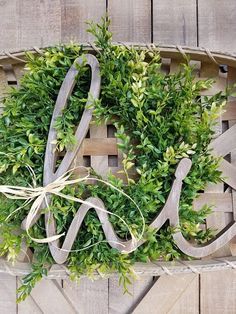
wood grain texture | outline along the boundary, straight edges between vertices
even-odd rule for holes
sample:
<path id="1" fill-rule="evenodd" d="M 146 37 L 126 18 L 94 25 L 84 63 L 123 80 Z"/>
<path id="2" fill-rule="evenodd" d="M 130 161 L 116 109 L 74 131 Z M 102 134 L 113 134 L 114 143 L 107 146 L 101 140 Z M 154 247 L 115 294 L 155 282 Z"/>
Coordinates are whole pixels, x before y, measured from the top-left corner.
<path id="1" fill-rule="evenodd" d="M 42 309 L 41 311 L 40 307 L 31 295 L 23 302 L 20 302 L 17 306 L 17 314 L 26 314 L 30 313 L 37 314 L 43 314 Z M 21 281 L 18 277 L 17 279 L 17 287 L 19 288 L 21 285 Z"/>
<path id="2" fill-rule="evenodd" d="M 23 75 L 25 71 L 24 70 L 25 65 L 23 64 L 15 64 L 14 66 L 13 64 L 13 69 L 16 79 L 19 85 L 20 80 Z"/>
<path id="3" fill-rule="evenodd" d="M 194 201 L 194 209 L 197 210 L 201 209 L 204 205 L 207 205 L 212 206 L 212 210 L 215 212 L 222 212 L 227 213 L 227 212 L 231 213 L 233 212 L 232 203 L 232 197 L 230 193 L 216 193 L 218 192 L 213 193 L 209 193 L 205 192 L 207 193 L 201 193 L 199 197 L 195 200 Z"/>
<path id="4" fill-rule="evenodd" d="M 226 112 L 229 111 L 229 115 L 228 124 L 229 128 L 233 127 L 236 123 L 236 114 L 233 114 L 236 112 L 235 107 L 236 109 L 236 104 L 235 97 L 231 96 L 229 96 L 229 102 L 227 103 L 227 107 Z M 236 82 L 236 69 L 231 67 L 228 67 L 227 83 L 228 87 L 232 88 L 232 86 L 235 93 L 235 89 L 234 85 Z M 231 193 L 232 191 L 232 199 L 233 215 L 233 219 L 235 219 L 236 221 L 236 190 L 232 188 Z M 230 248 L 232 256 L 236 256 L 236 236 L 230 243 Z M 231 163 L 235 166 L 236 166 L 236 144 L 233 150 L 231 150 L 230 159 Z"/>
<path id="5" fill-rule="evenodd" d="M 105 156 L 102 154 L 94 156 L 91 156 L 91 166 L 98 174 L 103 176 L 103 178 L 106 178 L 106 174 L 108 173 L 108 156 Z M 90 130 L 90 137 L 93 139 L 107 138 L 107 126 L 105 125 L 95 126 L 97 125 L 91 125 Z"/>
<path id="6" fill-rule="evenodd" d="M 109 155 L 116 155 L 118 154 L 117 141 L 115 138 L 106 138 L 106 134 L 104 137 L 98 138 L 84 139 L 81 149 L 83 151 L 83 155 L 103 156 L 106 157 Z M 105 133 L 106 131 L 106 126 L 104 126 L 105 128 Z M 107 165 L 108 167 L 108 162 Z"/>
<path id="7" fill-rule="evenodd" d="M 148 292 L 154 283 L 152 276 L 143 276 L 138 279 L 134 281 L 132 281 L 132 285 L 129 286 L 129 290 L 130 294 L 123 294 L 123 288 L 119 285 L 117 277 L 109 278 L 109 314 L 118 314 L 130 313 L 137 305 Z"/>
<path id="8" fill-rule="evenodd" d="M 26 308 L 30 308 L 32 312 L 32 308 L 37 314 L 40 308 L 42 313 L 49 314 L 65 314 L 63 313 L 69 314 L 76 313 L 76 311 L 69 299 L 67 297 L 62 288 L 56 280 L 46 280 L 46 279 L 39 282 L 31 292 L 31 297 L 28 304 L 23 307 L 22 310 L 25 310 Z M 28 312 L 21 312 L 25 314 Z M 35 305 L 32 305 L 32 301 L 33 303 Z"/>
<path id="9" fill-rule="evenodd" d="M 199 314 L 199 288 L 200 290 L 199 283 L 199 276 L 197 275 L 196 274 L 192 282 L 188 285 L 187 289 L 184 290 L 181 295 L 173 306 L 169 313 L 172 314 L 185 314 L 183 313 Z"/>
<path id="10" fill-rule="evenodd" d="M 236 275 L 235 270 L 226 270 L 216 273 L 218 274 L 208 273 L 201 274 L 201 278 L 200 282 L 201 286 L 200 294 L 201 314 L 220 314 L 224 313 L 231 314 L 235 314 L 236 304 L 235 293 L 236 295 Z"/>
<path id="11" fill-rule="evenodd" d="M 232 101 L 228 101 L 225 108 L 225 111 L 222 116 L 222 120 L 227 121 L 236 120 L 236 101 L 230 100 Z"/>
<path id="12" fill-rule="evenodd" d="M 3 68 L 4 71 L 6 76 L 7 84 L 10 85 L 16 86 L 17 84 L 17 79 L 12 65 L 10 64 L 6 65 L 4 65 Z"/>
<path id="13" fill-rule="evenodd" d="M 79 284 L 74 283 L 66 280 L 63 281 L 63 290 L 65 294 L 73 305 L 73 306 L 77 313 L 86 314 L 108 314 L 108 279 L 101 279 L 94 281 L 85 278 L 80 280 Z"/>
<path id="14" fill-rule="evenodd" d="M 215 229 L 219 232 L 221 230 L 225 227 L 227 223 L 225 213 L 223 212 L 214 212 L 208 216 L 206 220 L 207 226 L 208 228 Z M 211 63 L 202 62 L 201 65 L 200 78 L 213 78 L 216 82 L 216 87 L 220 81 L 219 74 L 219 67 L 217 64 Z M 205 191 L 207 193 L 224 193 L 224 186 L 223 182 L 215 184 L 209 184 Z M 220 117 L 217 123 L 214 127 L 215 137 L 219 137 L 215 140 L 217 141 L 220 137 L 223 131 L 222 126 L 222 117 Z M 220 256 L 226 256 L 230 255 L 229 245 L 226 245 L 211 256 L 219 257 Z M 213 95 L 215 91 L 207 90 L 201 94 L 208 95 Z"/>
<path id="15" fill-rule="evenodd" d="M 106 10 L 106 0 L 101 0 L 97 1 L 93 0 L 61 0 L 61 38 L 62 42 L 68 42 L 71 40 L 83 42 L 94 39 L 92 35 L 87 33 L 86 30 L 89 26 L 85 23 L 89 21 L 99 22 L 102 16 L 105 16 Z"/>
<path id="16" fill-rule="evenodd" d="M 196 5 L 196 0 L 164 0 L 166 1 L 153 0 L 153 39 L 154 43 L 181 45 L 197 46 L 197 28 Z"/>
<path id="17" fill-rule="evenodd" d="M 0 16 L 1 14 L 0 23 L 0 50 L 5 50 L 18 47 L 18 35 L 17 26 L 19 17 L 18 15 L 17 4 L 18 0 L 14 0 L 10 1 L 6 0 L 4 1 L 0 1 Z"/>
<path id="18" fill-rule="evenodd" d="M 0 43 L 0 50 L 6 50 L 12 48 L 18 48 L 49 45 L 56 44 L 60 41 L 61 35 L 61 17 L 60 0 L 46 0 L 42 1 L 38 0 L 14 0 L 12 1 L 0 1 L 0 8 L 1 19 L 0 24 L 0 34 L 1 38 Z"/>
<path id="19" fill-rule="evenodd" d="M 111 25 L 110 29 L 113 33 L 113 41 L 134 42 L 151 42 L 151 1 L 147 0 L 108 0 L 108 13 L 111 19 Z"/>
<path id="20" fill-rule="evenodd" d="M 220 0 L 198 0 L 199 40 L 199 46 L 209 47 L 209 49 L 234 52 L 236 51 L 235 31 L 236 33 L 236 9 L 235 0 L 228 0 L 224 3 Z"/>
<path id="21" fill-rule="evenodd" d="M 1 274 L 0 277 L 0 313 L 7 314 L 15 314 L 16 312 L 16 277 L 6 274 Z"/>
<path id="22" fill-rule="evenodd" d="M 232 202 L 232 215 L 231 220 L 236 220 L 236 193 L 235 189 L 231 189 L 230 192 L 232 192 L 227 194 L 231 194 Z M 236 256 L 236 236 L 230 241 L 229 245 L 231 253 L 234 256 Z M 230 160 L 232 165 L 236 166 L 236 144 L 235 147 L 232 151 L 231 149 Z M 235 125 L 236 125 L 236 120 L 230 120 L 229 122 L 228 120 L 229 128 L 230 128 Z M 235 78 L 236 80 L 236 77 Z"/>
<path id="23" fill-rule="evenodd" d="M 7 84 L 7 77 L 5 72 L 1 66 L 0 68 L 0 106 L 1 104 L 1 100 L 6 94 L 8 85 Z"/>
<path id="24" fill-rule="evenodd" d="M 60 18 L 61 14 L 60 9 L 60 0 L 49 0 L 43 1 L 33 0 L 18 0 L 18 23 L 17 27 L 18 31 L 18 45 L 21 47 L 27 47 L 38 46 L 40 47 L 59 43 L 61 34 L 61 23 Z"/>
<path id="25" fill-rule="evenodd" d="M 150 314 L 181 313 L 198 313 L 199 302 L 199 298 L 198 275 L 194 274 L 186 274 L 188 275 L 174 276 L 164 275 L 158 279 L 149 292 L 142 300 L 138 305 L 133 312 L 135 314 L 141 314 L 146 313 Z"/>

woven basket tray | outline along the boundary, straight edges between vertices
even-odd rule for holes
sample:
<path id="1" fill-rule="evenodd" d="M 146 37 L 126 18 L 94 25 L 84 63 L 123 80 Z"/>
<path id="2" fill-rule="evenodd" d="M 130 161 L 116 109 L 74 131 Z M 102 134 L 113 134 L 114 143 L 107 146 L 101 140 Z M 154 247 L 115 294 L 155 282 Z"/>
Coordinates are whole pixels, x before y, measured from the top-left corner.
<path id="1" fill-rule="evenodd" d="M 227 103 L 226 110 L 219 120 L 217 126 L 215 136 L 221 141 L 230 143 L 230 147 L 227 151 L 227 163 L 225 160 L 225 170 L 227 174 L 227 184 L 223 182 L 219 184 L 209 186 L 207 190 L 195 201 L 194 206 L 196 210 L 206 204 L 214 204 L 213 213 L 206 219 L 206 227 L 210 227 L 220 231 L 224 228 L 235 223 L 236 217 L 236 191 L 231 187 L 236 185 L 236 100 L 230 98 Z M 202 95 L 209 96 L 225 89 L 226 87 L 236 83 L 236 56 L 224 53 L 216 52 L 211 52 L 207 49 L 172 46 L 160 46 L 156 47 L 152 44 L 148 45 L 140 45 L 131 44 L 143 49 L 159 49 L 162 60 L 162 70 L 166 73 L 171 73 L 176 71 L 187 55 L 196 66 L 195 74 L 198 79 L 214 78 L 215 82 L 211 89 L 202 91 Z M 90 125 L 89 137 L 85 138 L 79 153 L 76 158 L 80 165 L 88 166 L 92 166 L 98 174 L 105 175 L 110 170 L 115 174 L 121 167 L 121 155 L 118 150 L 113 126 L 108 124 L 100 126 Z M 171 274 L 210 271 L 236 267 L 236 238 L 230 240 L 227 245 L 223 246 L 212 255 L 205 258 L 192 261 L 170 262 L 160 262 L 144 264 L 138 262 L 134 268 L 137 274 L 154 275 L 159 276 L 163 274 Z M 1 99 L 6 95 L 6 91 L 9 86 L 17 86 L 20 78 L 24 72 L 24 51 L 30 51 L 36 54 L 43 53 L 40 49 L 35 48 L 14 52 L 0 52 L 0 110 L 2 110 Z M 0 272 L 6 272 L 18 276 L 24 275 L 29 273 L 31 269 L 30 263 L 26 262 L 24 254 L 19 257 L 19 261 L 13 266 L 4 259 L 0 259 Z M 63 279 L 68 276 L 68 271 L 64 265 L 53 265 L 48 274 L 48 278 L 55 278 L 59 277 Z M 92 44 L 84 44 L 84 50 L 96 55 L 98 49 Z M 223 138 L 222 137 L 222 132 L 226 132 Z"/>

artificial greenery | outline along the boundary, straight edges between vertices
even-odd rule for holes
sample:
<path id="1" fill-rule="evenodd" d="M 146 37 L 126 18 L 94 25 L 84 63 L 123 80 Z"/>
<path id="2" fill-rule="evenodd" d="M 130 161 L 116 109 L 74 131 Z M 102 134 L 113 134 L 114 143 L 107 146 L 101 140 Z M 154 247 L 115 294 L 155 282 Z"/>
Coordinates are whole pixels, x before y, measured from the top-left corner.
<path id="1" fill-rule="evenodd" d="M 91 23 L 89 31 L 96 37 L 96 44 L 101 50 L 97 57 L 100 64 L 102 83 L 100 99 L 94 102 L 94 118 L 97 122 L 112 121 L 117 129 L 116 136 L 119 140 L 119 147 L 123 154 L 123 170 L 127 180 L 124 182 L 110 174 L 107 180 L 115 186 L 126 192 L 139 206 L 145 218 L 146 226 L 145 235 L 146 243 L 130 254 L 122 254 L 108 245 L 105 241 L 91 247 L 89 246 L 105 239 L 100 223 L 95 212 L 89 211 L 73 247 L 74 252 L 70 253 L 67 263 L 72 279 L 78 279 L 82 273 L 92 277 L 95 270 L 104 273 L 117 270 L 120 275 L 120 281 L 126 289 L 132 274 L 132 265 L 137 261 L 145 262 L 158 259 L 172 260 L 183 257 L 172 238 L 173 230 L 166 224 L 158 232 L 147 227 L 164 205 L 173 181 L 173 174 L 181 158 L 188 157 L 192 159 L 192 169 L 184 181 L 179 208 L 182 234 L 188 239 L 201 244 L 212 237 L 212 231 L 200 229 L 211 209 L 206 205 L 198 211 L 193 210 L 193 201 L 209 182 L 217 182 L 221 179 L 218 167 L 219 160 L 211 155 L 208 146 L 214 134 L 213 127 L 226 99 L 226 93 L 219 93 L 211 97 L 200 97 L 200 91 L 212 85 L 212 80 L 194 80 L 193 69 L 186 60 L 177 73 L 165 74 L 161 69 L 161 61 L 158 51 L 136 49 L 112 44 L 112 36 L 108 30 L 109 22 L 105 18 L 100 25 Z M 42 178 L 45 150 L 51 117 L 59 90 L 66 74 L 76 58 L 87 52 L 79 45 L 74 43 L 46 49 L 43 55 L 37 56 L 28 53 L 26 71 L 18 89 L 12 89 L 5 101 L 5 108 L 0 121 L 0 184 L 7 184 L 27 186 L 32 185 L 32 177 L 29 166 L 35 171 L 37 185 L 42 185 Z M 7 255 L 9 260 L 15 261 L 19 252 L 23 241 L 34 251 L 32 273 L 24 278 L 19 293 L 19 300 L 23 300 L 30 292 L 35 283 L 40 280 L 54 262 L 46 244 L 40 244 L 31 240 L 24 231 L 20 231 L 21 222 L 25 218 L 30 207 L 23 208 L 14 214 L 6 224 L 6 220 L 9 214 L 23 203 L 19 200 L 10 200 L 1 195 L 0 210 L 0 255 Z M 73 133 L 80 120 L 88 94 L 91 73 L 88 66 L 81 66 L 75 87 L 62 116 L 58 118 L 55 127 L 57 131 L 57 150 L 62 151 L 72 149 L 76 142 Z M 134 204 L 117 191 L 101 183 L 91 185 L 83 184 L 66 188 L 63 192 L 83 199 L 89 195 L 100 197 L 104 201 L 106 208 L 122 217 L 136 235 L 141 232 L 142 220 Z M 80 204 L 53 196 L 50 208 L 56 220 L 58 233 L 66 232 Z M 131 237 L 128 230 L 116 216 L 111 216 L 110 220 L 119 236 L 125 239 Z M 45 237 L 44 220 L 42 216 L 30 230 L 31 235 L 36 238 Z M 135 181 L 130 177 L 130 170 L 138 174 Z"/>

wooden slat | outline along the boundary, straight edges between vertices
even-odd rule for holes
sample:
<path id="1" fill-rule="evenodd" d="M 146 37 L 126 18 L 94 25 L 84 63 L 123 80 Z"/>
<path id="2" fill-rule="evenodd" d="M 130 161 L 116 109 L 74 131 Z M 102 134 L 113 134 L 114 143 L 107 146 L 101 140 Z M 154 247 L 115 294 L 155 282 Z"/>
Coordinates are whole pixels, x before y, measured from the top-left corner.
<path id="1" fill-rule="evenodd" d="M 8 86 L 9 85 L 17 85 L 17 79 L 12 65 L 10 64 L 6 65 L 4 65 L 3 68 L 4 71 L 6 76 Z"/>
<path id="2" fill-rule="evenodd" d="M 231 100 L 233 101 L 228 101 L 225 107 L 225 111 L 222 115 L 222 120 L 228 120 L 226 121 L 236 120 L 236 101 Z"/>
<path id="3" fill-rule="evenodd" d="M 197 46 L 197 33 L 196 0 L 164 0 L 166 1 L 153 0 L 153 39 L 154 43 L 168 44 L 175 45 L 182 45 Z"/>
<path id="4" fill-rule="evenodd" d="M 236 193 L 234 189 L 231 189 L 231 193 L 230 193 L 232 197 L 232 216 L 231 218 L 232 220 L 236 220 Z M 230 157 L 230 163 L 236 167 L 236 144 L 234 141 L 234 148 L 231 152 Z M 231 254 L 234 256 L 236 256 L 236 237 L 234 237 L 230 242 L 229 247 L 230 245 Z M 227 123 L 229 124 L 229 128 L 235 125 L 236 124 L 236 120 L 231 120 Z"/>
<path id="5" fill-rule="evenodd" d="M 214 79 L 215 82 L 213 83 L 212 87 L 206 90 L 201 91 L 201 95 L 206 96 L 210 96 L 215 94 L 221 91 L 225 90 L 227 81 L 226 82 L 226 78 L 224 77 L 219 76 L 219 65 L 216 64 L 212 62 L 202 62 L 201 65 L 200 73 L 200 77 L 199 79 L 197 78 L 196 80 L 202 79 L 206 79 L 210 78 Z"/>
<path id="6" fill-rule="evenodd" d="M 226 270 L 214 274 L 209 272 L 201 274 L 201 289 L 200 293 L 201 299 L 200 303 L 202 308 L 200 309 L 201 313 L 214 314 L 220 314 L 224 313 L 231 314 L 235 314 L 236 305 L 236 301 L 235 297 L 236 293 L 236 276 L 234 270 Z"/>
<path id="7" fill-rule="evenodd" d="M 45 314 L 42 311 L 35 302 L 33 298 L 30 295 L 25 301 L 20 303 L 17 307 L 18 307 L 18 311 L 15 313 L 20 314 L 38 314 Z"/>
<path id="8" fill-rule="evenodd" d="M 101 17 L 105 16 L 106 10 L 106 0 L 95 1 L 93 0 L 61 0 L 61 38 L 62 42 L 68 42 L 71 40 L 83 42 L 90 40 L 93 41 L 94 37 L 86 32 L 88 26 L 85 22 L 91 21 L 96 22 L 100 22 Z"/>
<path id="9" fill-rule="evenodd" d="M 0 313 L 7 314 L 15 314 L 16 312 L 16 277 L 6 274 L 0 274 Z"/>
<path id="10" fill-rule="evenodd" d="M 229 111 L 229 115 L 228 122 L 229 128 L 230 128 L 236 124 L 236 114 L 234 114 L 236 106 L 236 104 L 235 97 L 229 96 L 229 101 L 227 105 L 230 108 L 226 107 L 226 112 Z M 232 88 L 232 87 L 236 82 L 236 69 L 231 67 L 228 67 L 227 85 Z M 232 220 L 236 220 L 236 193 L 234 189 L 231 189 L 232 197 L 232 205 L 233 211 Z M 236 166 L 236 145 L 235 140 L 232 144 L 232 148 L 233 148 L 230 155 L 230 161 L 232 165 Z M 230 247 L 231 253 L 234 257 L 236 254 L 236 237 L 234 237 L 230 242 Z M 235 87 L 233 91 L 235 92 Z"/>
<path id="11" fill-rule="evenodd" d="M 123 289 L 118 282 L 118 278 L 109 278 L 109 314 L 130 313 L 135 306 L 139 303 L 152 286 L 154 282 L 152 276 L 142 276 L 137 280 L 133 281 L 131 286 L 129 286 L 129 290 L 130 294 L 123 294 Z"/>
<path id="12" fill-rule="evenodd" d="M 17 0 L 13 0 L 11 1 L 2 1 L 0 4 L 1 15 L 0 24 L 0 50 L 5 50 L 19 47 L 18 42 L 18 35 L 17 28 L 18 14 L 17 5 L 18 1 Z"/>
<path id="13" fill-rule="evenodd" d="M 147 0 L 109 0 L 108 3 L 108 13 L 111 19 L 111 28 L 110 28 L 113 33 L 113 38 L 115 41 L 142 42 L 151 42 L 151 1 Z"/>
<path id="14" fill-rule="evenodd" d="M 208 228 L 219 231 L 223 229 L 229 222 L 229 217 L 223 212 L 214 212 L 208 216 L 206 220 Z M 219 73 L 219 66 L 216 64 L 211 62 L 211 63 L 202 62 L 201 64 L 200 77 L 202 78 L 206 77 L 215 79 L 216 81 L 215 85 L 222 89 L 221 82 L 222 84 L 221 78 L 218 77 Z M 216 184 L 209 184 L 205 192 L 210 193 L 224 193 L 224 186 L 223 182 Z M 221 256 L 226 256 L 230 255 L 230 250 L 229 245 L 225 245 L 224 247 L 215 252 L 212 256 L 218 257 Z M 222 117 L 220 117 L 217 123 L 214 128 L 215 134 L 215 138 L 221 135 L 223 131 L 222 126 Z M 210 90 L 207 90 L 201 94 L 208 95 L 212 95 Z M 226 85 L 226 80 L 225 83 Z"/>
<path id="15" fill-rule="evenodd" d="M 171 59 L 170 68 L 170 73 L 172 73 L 172 74 L 180 71 L 181 67 L 181 64 L 185 62 L 184 61 L 183 59 Z"/>
<path id="16" fill-rule="evenodd" d="M 231 212 L 231 214 L 233 210 L 232 205 L 232 195 L 229 193 L 202 193 L 194 202 L 194 209 L 200 209 L 202 206 L 207 205 L 213 206 L 213 208 L 212 208 L 215 213 L 217 211 L 222 212 Z"/>
<path id="17" fill-rule="evenodd" d="M 84 155 L 102 156 L 113 155 L 118 155 L 117 140 L 113 138 L 92 138 L 90 139 L 84 139 L 82 148 L 83 154 Z"/>
<path id="18" fill-rule="evenodd" d="M 7 89 L 8 85 L 7 84 L 7 80 L 6 75 L 3 69 L 3 68 L 0 67 L 0 114 L 2 113 L 3 109 L 3 104 L 2 102 L 3 98 L 6 94 Z"/>
<path id="19" fill-rule="evenodd" d="M 215 94 L 225 90 L 226 84 L 226 79 L 223 77 L 216 77 L 215 80 L 216 80 L 209 89 L 205 89 L 201 90 L 200 94 L 203 96 L 208 96 L 215 95 Z M 194 81 L 196 82 L 200 80 L 204 80 L 209 78 L 207 77 L 203 77 L 199 78 L 196 78 Z"/>
<path id="20" fill-rule="evenodd" d="M 220 0 L 198 0 L 199 41 L 199 46 L 207 47 L 207 48 L 215 50 L 228 51 L 236 51 L 236 43 L 234 39 L 236 30 L 236 19 L 235 0 L 228 0 L 224 3 Z"/>
<path id="21" fill-rule="evenodd" d="M 133 312 L 135 314 L 140 314 L 147 313 L 151 314 L 162 313 L 188 313 L 198 313 L 199 303 L 199 296 L 198 275 L 194 274 L 189 274 L 185 275 L 175 276 L 164 275 L 160 277 L 147 294 L 135 309 Z"/>
<path id="22" fill-rule="evenodd" d="M 24 28 L 22 22 L 22 27 L 21 34 L 24 34 L 20 45 L 29 47 L 37 45 L 41 46 L 45 46 L 59 43 L 61 38 L 61 0 L 49 0 L 38 2 L 39 1 L 34 1 L 36 5 L 40 3 L 39 11 L 34 9 L 35 14 L 32 13 L 32 9 L 27 10 L 27 6 L 32 8 L 32 1 L 24 1 L 25 6 L 21 5 L 21 11 L 23 16 L 19 18 L 23 21 L 24 18 Z"/>
<path id="23" fill-rule="evenodd" d="M 83 278 L 78 285 L 65 279 L 63 282 L 63 290 L 65 294 L 73 305 L 74 309 L 76 309 L 76 313 L 87 314 L 91 314 L 95 313 L 100 314 L 108 314 L 108 279 L 102 279 L 94 281 L 94 282 L 88 279 Z M 68 312 L 63 312 L 66 313 Z"/>
<path id="24" fill-rule="evenodd" d="M 108 171 L 108 156 L 91 156 L 91 166 L 96 172 L 96 173 L 105 177 Z M 107 134 L 107 126 L 105 125 L 98 126 L 94 125 L 91 125 L 90 128 L 90 137 L 91 139 L 95 138 L 94 139 L 106 138 Z"/>
<path id="25" fill-rule="evenodd" d="M 181 314 L 186 313 L 186 309 L 189 313 L 194 314 L 199 314 L 199 293 L 200 295 L 199 286 L 199 276 L 195 275 L 194 279 L 193 280 L 189 285 L 183 292 L 182 294 L 173 306 L 169 313 L 172 314 Z"/>
<path id="26" fill-rule="evenodd" d="M 60 0 L 48 0 L 42 1 L 32 0 L 20 0 L 16 1 L 17 5 L 17 9 L 16 14 L 17 21 L 14 32 L 17 36 L 17 47 L 24 47 L 43 46 L 55 44 L 59 43 L 61 36 L 61 19 Z M 11 13 L 8 11 L 8 18 Z M 7 28 L 4 30 L 7 31 Z"/>
<path id="27" fill-rule="evenodd" d="M 19 83 L 20 80 L 24 73 L 24 70 L 25 64 L 17 64 L 13 65 L 13 67 L 14 73 L 18 83 Z"/>
<path id="28" fill-rule="evenodd" d="M 17 306 L 17 313 L 20 314 L 32 313 L 37 314 L 41 314 L 43 313 L 39 306 L 31 295 L 29 296 L 28 296 L 24 302 L 20 302 Z M 21 285 L 21 282 L 18 278 L 17 283 L 18 287 L 22 286 Z"/>
<path id="29" fill-rule="evenodd" d="M 26 305 L 18 308 L 23 310 L 21 313 L 28 313 L 23 311 L 25 309 L 30 308 L 32 312 L 38 313 L 40 308 L 41 313 L 50 314 L 56 314 L 54 313 L 60 314 L 69 313 L 67 314 L 77 313 L 73 305 L 60 286 L 56 280 L 49 280 L 45 279 L 40 281 L 31 292 L 31 297 Z"/>

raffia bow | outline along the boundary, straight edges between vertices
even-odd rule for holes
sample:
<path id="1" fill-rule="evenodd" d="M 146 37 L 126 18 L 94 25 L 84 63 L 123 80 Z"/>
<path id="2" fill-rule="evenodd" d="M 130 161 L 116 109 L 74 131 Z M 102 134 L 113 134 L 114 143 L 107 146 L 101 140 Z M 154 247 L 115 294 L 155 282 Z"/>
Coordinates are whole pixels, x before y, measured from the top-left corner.
<path id="1" fill-rule="evenodd" d="M 34 241 L 38 243 L 50 243 L 55 241 L 65 235 L 65 232 L 60 234 L 40 239 L 35 238 L 31 236 L 29 230 L 34 223 L 36 218 L 42 209 L 42 205 L 45 203 L 49 211 L 50 210 L 47 198 L 48 195 L 55 195 L 71 201 L 77 202 L 91 207 L 95 209 L 117 217 L 125 225 L 129 231 L 131 236 L 132 246 L 136 247 L 137 242 L 142 239 L 145 227 L 145 221 L 142 213 L 139 207 L 130 196 L 107 181 L 90 176 L 89 169 L 84 167 L 77 167 L 68 171 L 51 183 L 43 187 L 28 187 L 4 185 L 0 185 L 0 192 L 8 198 L 11 199 L 20 199 L 25 200 L 24 204 L 15 210 L 7 217 L 5 221 L 8 221 L 17 211 L 21 210 L 32 202 L 32 204 L 25 220 L 24 227 L 29 237 Z M 125 196 L 133 203 L 138 210 L 141 216 L 143 224 L 141 234 L 136 238 L 129 226 L 122 217 L 95 204 L 70 195 L 65 194 L 60 192 L 67 186 L 74 185 L 89 180 L 101 182 Z M 87 170 L 87 175 L 83 177 L 74 179 L 70 179 L 75 169 L 79 168 L 83 168 Z M 30 169 L 31 173 L 35 176 L 32 169 Z M 122 245 L 122 244 L 117 242 L 117 244 Z"/>

